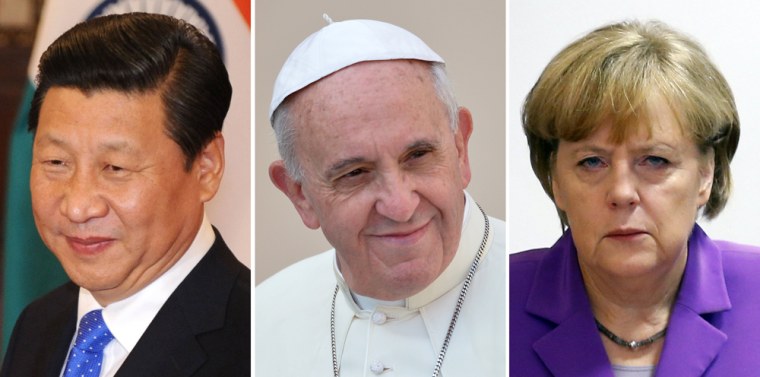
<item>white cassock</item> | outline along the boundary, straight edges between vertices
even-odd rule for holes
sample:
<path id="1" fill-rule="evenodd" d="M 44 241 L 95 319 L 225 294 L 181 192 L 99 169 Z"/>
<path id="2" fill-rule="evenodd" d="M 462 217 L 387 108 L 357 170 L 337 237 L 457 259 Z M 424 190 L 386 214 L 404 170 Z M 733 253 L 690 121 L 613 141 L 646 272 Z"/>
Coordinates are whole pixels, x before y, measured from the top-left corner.
<path id="1" fill-rule="evenodd" d="M 331 305 L 336 284 L 340 286 L 335 309 L 335 334 L 340 375 L 345 377 L 368 376 L 431 376 L 466 276 L 484 238 L 485 217 L 466 192 L 466 207 L 459 248 L 452 262 L 436 280 L 420 292 L 400 302 L 398 306 L 380 304 L 370 309 L 362 309 L 351 294 L 336 266 L 334 249 L 296 263 L 262 283 L 255 290 L 255 370 L 257 376 L 333 376 L 331 337 Z M 441 375 L 449 377 L 470 376 L 488 377 L 505 376 L 505 322 L 505 271 L 506 263 L 505 240 L 505 222 L 489 217 L 490 230 L 482 257 L 465 299 L 442 366 Z"/>

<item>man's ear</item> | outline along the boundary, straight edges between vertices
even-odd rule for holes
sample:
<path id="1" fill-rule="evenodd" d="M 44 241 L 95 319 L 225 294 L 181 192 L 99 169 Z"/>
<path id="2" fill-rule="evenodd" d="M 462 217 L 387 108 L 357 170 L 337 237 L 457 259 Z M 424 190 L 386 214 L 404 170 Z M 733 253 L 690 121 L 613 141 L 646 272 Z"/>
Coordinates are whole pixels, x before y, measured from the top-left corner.
<path id="1" fill-rule="evenodd" d="M 212 199 L 218 190 L 223 176 L 225 163 L 224 150 L 224 139 L 221 132 L 218 132 L 214 138 L 202 150 L 196 162 L 198 165 L 198 178 L 200 185 L 200 201 L 206 202 Z"/>
<path id="2" fill-rule="evenodd" d="M 320 225 L 318 217 L 310 201 L 304 193 L 302 183 L 298 182 L 291 177 L 288 173 L 283 160 L 273 161 L 269 168 L 269 176 L 274 185 L 288 197 L 299 214 L 304 224 L 311 229 L 318 229 Z"/>
<path id="3" fill-rule="evenodd" d="M 473 130 L 473 125 L 472 116 L 469 110 L 464 107 L 459 107 L 458 114 L 458 128 L 455 134 L 455 142 L 458 153 L 458 159 L 463 188 L 467 187 L 471 179 L 471 172 L 468 153 L 468 142 Z"/>

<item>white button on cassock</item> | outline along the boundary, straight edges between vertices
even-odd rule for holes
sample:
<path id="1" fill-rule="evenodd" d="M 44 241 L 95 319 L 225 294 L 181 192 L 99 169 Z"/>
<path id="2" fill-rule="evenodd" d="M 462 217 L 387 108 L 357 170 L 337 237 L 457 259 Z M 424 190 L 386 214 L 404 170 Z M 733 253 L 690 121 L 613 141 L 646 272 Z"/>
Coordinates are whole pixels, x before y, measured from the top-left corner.
<path id="1" fill-rule="evenodd" d="M 385 367 L 383 363 L 379 361 L 373 361 L 370 366 L 370 370 L 375 374 L 378 375 L 384 372 L 385 371 Z"/>
<path id="2" fill-rule="evenodd" d="M 381 325 L 385 323 L 387 319 L 387 316 L 382 312 L 374 312 L 372 315 L 372 321 L 377 325 Z"/>

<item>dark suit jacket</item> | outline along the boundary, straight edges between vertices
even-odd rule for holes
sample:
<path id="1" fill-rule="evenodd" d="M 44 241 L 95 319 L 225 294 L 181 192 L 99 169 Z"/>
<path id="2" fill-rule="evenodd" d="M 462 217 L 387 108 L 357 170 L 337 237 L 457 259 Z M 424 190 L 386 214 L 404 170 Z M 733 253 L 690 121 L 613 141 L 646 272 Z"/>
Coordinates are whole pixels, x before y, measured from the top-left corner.
<path id="1" fill-rule="evenodd" d="M 238 261 L 215 229 L 216 240 L 207 254 L 178 287 L 159 311 L 117 373 L 118 377 L 222 376 L 227 377 L 250 376 L 250 309 L 251 305 L 250 270 Z M 4 361 L 0 377 L 58 377 L 67 357 L 68 348 L 76 328 L 78 291 L 79 287 L 69 282 L 29 305 L 22 313 L 16 323 Z"/>

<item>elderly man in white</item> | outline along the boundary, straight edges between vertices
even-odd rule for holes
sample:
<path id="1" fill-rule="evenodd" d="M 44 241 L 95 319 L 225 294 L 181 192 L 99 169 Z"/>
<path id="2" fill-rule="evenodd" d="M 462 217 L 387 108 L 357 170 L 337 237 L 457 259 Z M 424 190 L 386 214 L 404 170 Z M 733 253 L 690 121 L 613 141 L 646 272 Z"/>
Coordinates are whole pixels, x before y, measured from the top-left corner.
<path id="1" fill-rule="evenodd" d="M 425 376 L 505 376 L 505 222 L 487 216 L 465 189 L 470 180 L 468 141 L 473 128 L 470 111 L 456 105 L 441 58 L 416 36 L 396 26 L 368 19 L 334 22 L 308 37 L 292 52 L 276 80 L 270 114 L 283 160 L 274 161 L 269 168 L 272 181 L 292 202 L 307 228 L 321 228 L 333 249 L 290 266 L 256 287 L 256 374 L 263 376 Z"/>

